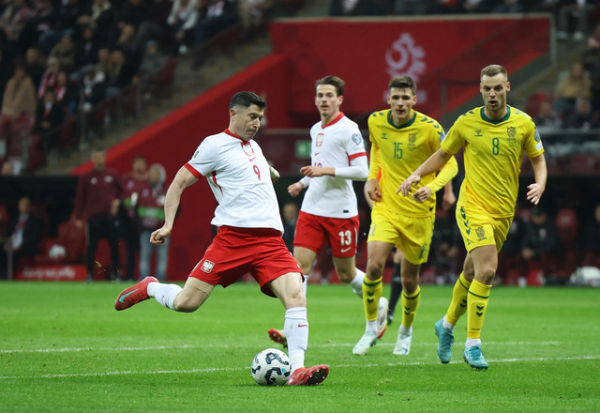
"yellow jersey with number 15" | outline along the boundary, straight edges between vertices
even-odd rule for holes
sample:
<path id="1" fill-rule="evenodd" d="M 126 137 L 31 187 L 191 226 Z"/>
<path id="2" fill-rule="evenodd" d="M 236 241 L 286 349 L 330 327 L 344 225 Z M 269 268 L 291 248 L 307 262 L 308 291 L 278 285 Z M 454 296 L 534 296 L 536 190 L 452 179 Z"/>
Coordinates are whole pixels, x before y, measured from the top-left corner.
<path id="1" fill-rule="evenodd" d="M 528 114 L 507 105 L 507 113 L 505 117 L 494 122 L 485 116 L 484 107 L 476 108 L 460 116 L 448 132 L 441 144 L 442 149 L 449 154 L 455 154 L 460 148 L 464 147 L 465 178 L 461 186 L 458 203 L 468 209 L 482 210 L 494 217 L 512 217 L 518 193 L 521 161 L 525 153 L 532 159 L 545 152 L 534 122 Z"/>

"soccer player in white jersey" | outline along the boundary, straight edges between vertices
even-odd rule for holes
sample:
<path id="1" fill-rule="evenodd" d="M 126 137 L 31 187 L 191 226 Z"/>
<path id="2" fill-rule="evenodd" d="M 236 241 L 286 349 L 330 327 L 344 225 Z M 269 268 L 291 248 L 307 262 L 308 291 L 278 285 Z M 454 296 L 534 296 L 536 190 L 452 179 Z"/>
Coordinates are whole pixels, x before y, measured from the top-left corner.
<path id="1" fill-rule="evenodd" d="M 203 176 L 207 179 L 218 203 L 212 224 L 219 227 L 217 234 L 201 259 L 189 275 L 183 289 L 178 285 L 161 283 L 154 277 L 149 277 L 120 293 L 115 302 L 115 309 L 122 310 L 153 296 L 160 304 L 175 311 L 192 312 L 200 307 L 218 284 L 226 287 L 235 282 L 246 272 L 250 272 L 260 285 L 262 292 L 280 299 L 286 309 L 284 326 L 291 366 L 289 385 L 312 385 L 321 383 L 328 376 L 328 365 L 304 366 L 304 358 L 308 342 L 308 327 L 306 301 L 302 286 L 302 275 L 295 260 L 286 247 L 281 236 L 283 231 L 277 200 L 271 180 L 270 168 L 258 144 L 252 139 L 259 129 L 266 105 L 261 97 L 251 92 L 243 91 L 235 94 L 230 101 L 229 110 L 230 120 L 228 130 L 205 138 L 200 144 L 190 160 L 180 168 L 167 192 L 165 202 L 165 221 L 163 226 L 151 234 L 150 243 L 162 244 L 171 233 L 182 193 Z"/>
<path id="2" fill-rule="evenodd" d="M 298 196 L 304 188 L 308 188 L 305 194 L 297 222 L 294 240 L 294 256 L 297 260 L 303 273 L 309 274 L 319 251 L 327 241 L 332 251 L 334 267 L 341 281 L 350 285 L 358 296 L 362 297 L 364 273 L 356 268 L 355 260 L 359 222 L 356 197 L 351 180 L 366 180 L 369 170 L 363 139 L 357 124 L 344 115 L 340 108 L 342 103 L 345 83 L 338 77 L 330 75 L 316 81 L 315 87 L 315 103 L 320 115 L 320 121 L 313 125 L 310 131 L 311 141 L 311 165 L 302 167 L 300 171 L 304 176 L 301 180 L 289 186 L 288 191 L 293 197 Z M 378 323 L 378 337 L 383 336 L 387 323 L 387 300 L 383 296 L 380 301 Z M 279 330 L 269 329 L 269 335 L 272 340 L 285 345 L 285 338 Z"/>

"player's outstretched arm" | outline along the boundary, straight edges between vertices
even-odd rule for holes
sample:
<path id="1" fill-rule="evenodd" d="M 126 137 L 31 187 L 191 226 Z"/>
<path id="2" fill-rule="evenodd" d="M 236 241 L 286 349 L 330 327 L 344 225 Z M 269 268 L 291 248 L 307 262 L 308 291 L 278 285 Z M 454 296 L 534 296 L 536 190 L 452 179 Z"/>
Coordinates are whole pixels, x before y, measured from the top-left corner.
<path id="1" fill-rule="evenodd" d="M 532 164 L 535 178 L 535 183 L 528 185 L 527 200 L 537 206 L 545 189 L 547 180 L 547 167 L 544 155 L 542 154 L 530 160 Z"/>
<path id="2" fill-rule="evenodd" d="M 444 151 L 443 149 L 440 149 L 433 154 L 422 164 L 401 184 L 396 193 L 401 193 L 405 196 L 409 196 L 412 185 L 418 184 L 423 176 L 430 174 L 444 166 L 452 156 Z"/>
<path id="3" fill-rule="evenodd" d="M 166 238 L 172 232 L 173 224 L 183 191 L 198 180 L 189 170 L 184 167 L 181 167 L 175 177 L 168 189 L 166 194 L 164 207 L 165 215 L 165 221 L 162 227 L 155 231 L 151 235 L 150 242 L 154 244 L 162 244 Z"/>

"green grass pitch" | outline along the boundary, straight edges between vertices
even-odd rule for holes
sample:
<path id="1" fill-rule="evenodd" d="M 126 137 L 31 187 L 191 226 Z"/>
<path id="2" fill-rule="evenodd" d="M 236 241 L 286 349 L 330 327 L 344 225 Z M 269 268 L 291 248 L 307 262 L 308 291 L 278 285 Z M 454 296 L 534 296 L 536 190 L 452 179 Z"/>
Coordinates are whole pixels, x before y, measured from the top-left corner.
<path id="1" fill-rule="evenodd" d="M 175 313 L 160 306 L 152 299 L 119 313 L 113 309 L 114 298 L 127 285 L 106 283 L 0 283 L 0 412 L 85 412 L 89 411 L 154 412 L 564 412 L 600 412 L 600 291 L 592 289 L 515 288 L 501 287 L 493 289 L 483 334 L 484 352 L 490 366 L 488 371 L 474 371 L 462 361 L 466 326 L 464 317 L 456 328 L 452 362 L 444 366 L 437 361 L 433 323 L 443 315 L 451 296 L 451 287 L 425 286 L 415 324 L 411 355 L 404 357 L 391 355 L 399 324 L 397 320 L 378 344 L 364 357 L 353 356 L 350 351 L 364 330 L 362 303 L 346 285 L 309 285 L 308 298 L 310 333 L 306 364 L 329 363 L 330 375 L 322 385 L 311 387 L 262 387 L 255 384 L 248 368 L 255 353 L 273 345 L 266 335 L 267 328 L 282 328 L 284 311 L 279 301 L 260 294 L 257 284 L 237 284 L 227 289 L 217 288 L 203 307 L 192 314 Z"/>

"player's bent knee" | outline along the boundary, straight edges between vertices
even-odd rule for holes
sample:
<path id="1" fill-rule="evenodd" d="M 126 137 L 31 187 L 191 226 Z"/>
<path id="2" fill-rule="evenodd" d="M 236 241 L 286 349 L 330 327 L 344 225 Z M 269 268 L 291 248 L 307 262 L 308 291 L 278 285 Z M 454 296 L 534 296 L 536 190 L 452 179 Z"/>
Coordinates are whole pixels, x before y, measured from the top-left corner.
<path id="1" fill-rule="evenodd" d="M 384 266 L 385 263 L 375 262 L 371 262 L 367 264 L 366 273 L 367 278 L 374 280 L 378 278 L 383 274 Z"/>

